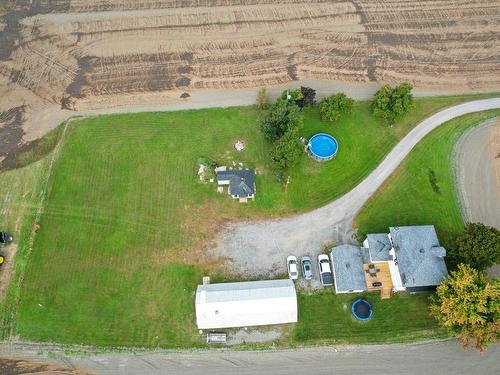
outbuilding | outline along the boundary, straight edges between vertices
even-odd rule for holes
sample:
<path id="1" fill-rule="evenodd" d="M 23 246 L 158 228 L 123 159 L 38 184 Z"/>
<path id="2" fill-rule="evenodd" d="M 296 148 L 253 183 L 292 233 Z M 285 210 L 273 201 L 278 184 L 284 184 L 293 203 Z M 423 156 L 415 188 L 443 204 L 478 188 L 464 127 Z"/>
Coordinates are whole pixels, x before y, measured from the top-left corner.
<path id="1" fill-rule="evenodd" d="M 196 320 L 198 329 L 212 329 L 271 325 L 297 322 L 298 318 L 297 299 L 295 287 L 292 279 L 284 280 L 271 280 L 244 282 L 210 284 L 198 285 L 196 293 Z"/>

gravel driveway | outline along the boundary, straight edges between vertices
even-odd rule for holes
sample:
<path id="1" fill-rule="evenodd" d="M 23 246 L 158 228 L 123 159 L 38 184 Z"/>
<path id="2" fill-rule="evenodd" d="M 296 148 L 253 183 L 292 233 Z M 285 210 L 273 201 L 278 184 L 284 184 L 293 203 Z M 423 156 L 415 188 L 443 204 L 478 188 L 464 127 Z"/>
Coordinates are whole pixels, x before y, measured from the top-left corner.
<path id="1" fill-rule="evenodd" d="M 213 255 L 226 257 L 229 267 L 245 277 L 271 277 L 286 273 L 285 259 L 287 255 L 293 254 L 299 257 L 306 254 L 314 256 L 322 252 L 324 247 L 336 243 L 354 243 L 352 221 L 356 214 L 389 176 L 393 173 L 401 162 L 421 139 L 431 131 L 447 121 L 468 113 L 500 108 L 500 98 L 473 101 L 447 108 L 431 116 L 419 124 L 393 148 L 377 168 L 352 190 L 338 199 L 322 207 L 307 213 L 284 219 L 233 223 L 223 230 L 217 239 L 215 247 L 210 250 Z"/>

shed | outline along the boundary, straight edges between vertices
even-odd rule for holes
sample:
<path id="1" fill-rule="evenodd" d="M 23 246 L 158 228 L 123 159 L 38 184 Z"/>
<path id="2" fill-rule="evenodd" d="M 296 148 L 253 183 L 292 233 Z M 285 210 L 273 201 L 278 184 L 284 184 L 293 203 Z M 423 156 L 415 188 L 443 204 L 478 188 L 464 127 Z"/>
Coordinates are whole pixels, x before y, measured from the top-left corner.
<path id="1" fill-rule="evenodd" d="M 195 302 L 197 327 L 201 329 L 210 329 L 255 326 L 289 323 L 297 322 L 298 318 L 297 300 L 295 287 L 292 280 L 274 280 L 198 285 L 196 293 L 196 304 Z"/>

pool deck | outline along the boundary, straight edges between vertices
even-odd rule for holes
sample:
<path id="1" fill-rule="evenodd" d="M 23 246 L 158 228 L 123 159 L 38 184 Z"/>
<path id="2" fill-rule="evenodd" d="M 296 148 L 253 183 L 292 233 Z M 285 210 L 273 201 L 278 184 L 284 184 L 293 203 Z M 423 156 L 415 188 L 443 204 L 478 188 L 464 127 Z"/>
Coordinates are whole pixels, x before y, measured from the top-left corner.
<path id="1" fill-rule="evenodd" d="M 369 272 L 369 264 L 363 264 L 363 269 L 365 274 L 365 278 L 368 291 L 375 291 L 379 290 L 381 299 L 389 299 L 392 295 L 393 284 L 388 262 L 379 262 L 377 263 L 373 263 L 376 271 L 372 277 Z M 375 287 L 371 284 L 376 282 L 380 282 L 382 285 L 378 287 Z"/>

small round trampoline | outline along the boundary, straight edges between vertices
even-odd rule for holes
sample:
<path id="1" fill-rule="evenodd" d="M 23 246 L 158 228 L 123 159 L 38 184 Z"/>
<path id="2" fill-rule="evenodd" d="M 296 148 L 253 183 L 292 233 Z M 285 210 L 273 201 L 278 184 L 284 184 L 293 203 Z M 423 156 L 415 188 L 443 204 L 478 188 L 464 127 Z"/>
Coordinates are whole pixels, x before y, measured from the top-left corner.
<path id="1" fill-rule="evenodd" d="M 355 300 L 352 305 L 352 315 L 358 320 L 365 321 L 369 320 L 372 316 L 373 312 L 370 303 L 360 298 L 356 300 Z"/>
<path id="2" fill-rule="evenodd" d="M 309 141 L 307 148 L 311 156 L 318 161 L 327 161 L 332 159 L 336 154 L 338 150 L 338 144 L 335 138 L 329 134 L 323 133 L 318 133 L 313 136 Z"/>

